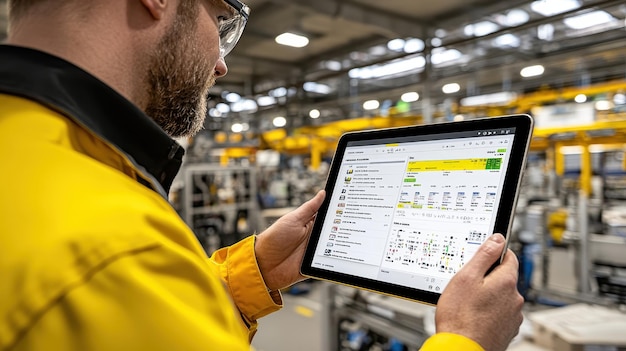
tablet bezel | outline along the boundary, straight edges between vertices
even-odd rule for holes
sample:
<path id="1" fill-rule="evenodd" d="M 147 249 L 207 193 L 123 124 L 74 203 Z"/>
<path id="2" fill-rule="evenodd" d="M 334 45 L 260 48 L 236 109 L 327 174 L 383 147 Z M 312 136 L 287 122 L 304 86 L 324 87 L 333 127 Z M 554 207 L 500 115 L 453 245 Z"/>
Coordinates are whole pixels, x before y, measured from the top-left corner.
<path id="1" fill-rule="evenodd" d="M 508 239 L 522 175 L 524 169 L 533 128 L 533 119 L 529 115 L 523 114 L 475 119 L 466 121 L 439 123 L 434 124 L 353 132 L 346 133 L 339 139 L 336 151 L 331 164 L 326 184 L 326 197 L 318 212 L 304 256 L 301 267 L 301 273 L 306 277 L 329 281 L 358 288 L 429 304 L 436 304 L 441 294 L 361 277 L 317 268 L 311 265 L 320 239 L 322 228 L 328 212 L 329 205 L 339 177 L 339 171 L 348 142 L 357 141 L 408 137 L 418 135 L 431 135 L 495 129 L 515 128 L 515 132 L 508 166 L 505 176 L 502 193 L 494 227 L 494 233 L 502 233 Z"/>

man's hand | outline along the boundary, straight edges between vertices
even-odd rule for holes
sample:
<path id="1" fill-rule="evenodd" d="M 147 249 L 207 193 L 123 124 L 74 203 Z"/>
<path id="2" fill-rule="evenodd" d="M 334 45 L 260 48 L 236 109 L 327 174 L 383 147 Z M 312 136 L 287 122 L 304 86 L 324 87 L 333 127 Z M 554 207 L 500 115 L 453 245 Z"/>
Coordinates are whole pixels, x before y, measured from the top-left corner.
<path id="1" fill-rule="evenodd" d="M 486 276 L 487 271 L 500 257 L 505 245 L 504 237 L 499 234 L 495 234 L 480 247 L 476 254 L 454 277 L 444 291 L 438 303 L 436 314 L 436 332 L 445 332 L 458 334 L 470 338 L 479 344 L 487 351 L 500 351 L 505 350 L 514 336 L 518 333 L 519 327 L 523 320 L 521 312 L 524 300 L 517 290 L 518 268 L 518 262 L 513 252 L 507 250 L 502 263 Z"/>
<path id="2" fill-rule="evenodd" d="M 307 242 L 312 229 L 315 216 L 325 197 L 325 191 L 320 191 L 315 197 L 279 219 L 267 229 L 256 237 L 255 250 L 258 264 L 268 289 L 275 290 L 284 288 L 304 279 L 299 270 Z"/>

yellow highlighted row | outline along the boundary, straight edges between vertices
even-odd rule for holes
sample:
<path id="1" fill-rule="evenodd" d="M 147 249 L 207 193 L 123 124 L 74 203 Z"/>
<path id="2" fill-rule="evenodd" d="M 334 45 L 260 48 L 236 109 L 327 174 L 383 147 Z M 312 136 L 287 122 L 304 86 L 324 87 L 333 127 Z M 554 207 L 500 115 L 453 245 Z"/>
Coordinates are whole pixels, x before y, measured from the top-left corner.
<path id="1" fill-rule="evenodd" d="M 498 170 L 501 168 L 502 160 L 501 158 L 476 158 L 472 159 L 442 160 L 416 161 L 409 162 L 407 168 L 407 172 L 447 171 L 478 170 Z"/>

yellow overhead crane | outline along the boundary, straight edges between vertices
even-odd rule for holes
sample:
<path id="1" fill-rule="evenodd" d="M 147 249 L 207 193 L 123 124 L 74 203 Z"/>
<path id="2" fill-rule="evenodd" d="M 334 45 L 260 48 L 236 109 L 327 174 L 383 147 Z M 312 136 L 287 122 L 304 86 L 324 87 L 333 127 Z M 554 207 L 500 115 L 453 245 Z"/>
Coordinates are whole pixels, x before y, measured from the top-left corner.
<path id="1" fill-rule="evenodd" d="M 339 138 L 344 133 L 352 131 L 406 126 L 424 123 L 422 116 L 400 116 L 392 115 L 388 117 L 366 117 L 336 121 L 319 126 L 307 126 L 295 129 L 290 136 L 285 129 L 276 129 L 259 134 L 260 142 L 259 148 L 243 147 L 231 147 L 225 149 L 220 162 L 225 166 L 231 158 L 251 157 L 259 149 L 272 149 L 287 155 L 304 155 L 309 154 L 311 158 L 311 168 L 318 169 L 324 156 L 332 156 Z M 570 145 L 607 144 L 614 144 L 626 139 L 626 113 L 611 116 L 616 120 L 595 122 L 591 125 L 585 125 L 562 128 L 535 129 L 531 148 L 538 151 Z M 494 116 L 513 113 L 521 113 L 529 111 L 533 107 L 563 101 L 571 101 L 579 94 L 585 94 L 589 96 L 622 92 L 626 92 L 626 80 L 618 80 L 581 88 L 575 87 L 559 89 L 548 89 L 524 95 L 506 105 L 491 105 L 472 107 L 456 107 L 455 113 L 468 113 L 484 116 Z M 616 130 L 616 134 L 611 137 L 600 137 L 589 140 L 589 136 L 585 131 L 611 129 Z M 570 141 L 551 141 L 550 136 L 565 132 L 576 132 L 578 136 Z M 562 167 L 562 156 L 555 155 L 555 167 Z M 588 183 L 586 175 L 583 183 Z"/>
<path id="2" fill-rule="evenodd" d="M 586 195 L 591 195 L 591 186 L 592 168 L 590 150 L 591 145 L 599 147 L 603 150 L 609 150 L 626 152 L 626 119 L 622 120 L 598 121 L 589 124 L 552 128 L 535 128 L 531 145 L 531 150 L 538 151 L 546 151 L 548 161 L 547 164 L 553 166 L 557 175 L 562 176 L 565 170 L 565 155 L 562 151 L 564 147 L 574 146 L 578 146 L 581 152 L 580 189 L 584 191 Z M 626 170 L 626 156 L 624 159 L 623 169 Z M 606 133 L 596 133 L 601 131 Z"/>

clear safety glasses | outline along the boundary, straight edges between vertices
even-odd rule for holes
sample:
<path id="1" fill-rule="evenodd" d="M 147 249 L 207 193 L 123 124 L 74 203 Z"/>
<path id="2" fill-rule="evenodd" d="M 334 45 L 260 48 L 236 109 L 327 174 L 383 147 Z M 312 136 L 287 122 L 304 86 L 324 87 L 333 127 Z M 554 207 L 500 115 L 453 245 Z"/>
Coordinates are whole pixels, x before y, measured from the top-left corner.
<path id="1" fill-rule="evenodd" d="M 234 8 L 237 14 L 230 18 L 221 20 L 219 24 L 220 46 L 220 53 L 221 57 L 225 57 L 236 45 L 242 34 L 249 17 L 250 9 L 248 6 L 237 0 L 223 0 L 229 5 Z"/>

